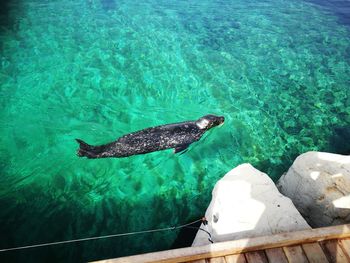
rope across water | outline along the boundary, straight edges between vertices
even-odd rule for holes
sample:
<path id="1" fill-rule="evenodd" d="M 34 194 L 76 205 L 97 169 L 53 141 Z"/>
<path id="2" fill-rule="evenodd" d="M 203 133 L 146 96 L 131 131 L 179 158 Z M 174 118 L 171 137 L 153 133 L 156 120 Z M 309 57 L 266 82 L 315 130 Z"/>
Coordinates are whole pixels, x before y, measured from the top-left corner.
<path id="1" fill-rule="evenodd" d="M 174 230 L 187 227 L 192 228 L 196 228 L 194 227 L 190 227 L 190 225 L 192 225 L 201 221 L 205 226 L 207 223 L 207 221 L 204 216 L 203 218 L 194 221 L 183 225 L 170 227 L 155 229 L 140 231 L 131 232 L 115 234 L 100 236 L 92 237 L 77 239 L 62 241 L 46 243 L 31 245 L 16 247 L 1 249 L 0 248 L 0 252 L 3 252 L 19 250 L 49 246 L 56 245 L 72 243 L 87 241 L 102 239 L 117 237 L 133 235 L 149 233 L 165 231 Z M 199 227 L 197 228 L 207 233 L 209 236 L 209 241 L 212 242 L 211 239 L 211 234 L 207 231 Z"/>

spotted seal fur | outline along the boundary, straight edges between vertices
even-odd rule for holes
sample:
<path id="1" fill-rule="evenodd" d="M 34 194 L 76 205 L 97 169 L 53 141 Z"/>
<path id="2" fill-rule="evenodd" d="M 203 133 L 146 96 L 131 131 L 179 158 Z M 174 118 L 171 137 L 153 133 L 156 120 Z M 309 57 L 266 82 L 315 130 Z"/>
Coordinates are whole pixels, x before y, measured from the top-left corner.
<path id="1" fill-rule="evenodd" d="M 118 158 L 147 153 L 173 148 L 175 149 L 175 153 L 181 152 L 186 150 L 190 144 L 199 140 L 207 130 L 224 123 L 224 116 L 206 115 L 195 121 L 188 121 L 177 123 L 164 125 L 148 128 L 125 135 L 113 142 L 107 144 L 96 146 L 89 145 L 80 139 L 76 139 L 80 146 L 76 154 L 81 157 L 94 158 L 101 158 L 114 157 Z"/>

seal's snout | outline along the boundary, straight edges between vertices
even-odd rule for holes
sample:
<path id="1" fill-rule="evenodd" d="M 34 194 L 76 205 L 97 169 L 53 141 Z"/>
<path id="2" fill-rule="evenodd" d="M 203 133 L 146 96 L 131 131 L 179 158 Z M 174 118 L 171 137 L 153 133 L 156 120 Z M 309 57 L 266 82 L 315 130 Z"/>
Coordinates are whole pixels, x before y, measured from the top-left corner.
<path id="1" fill-rule="evenodd" d="M 221 127 L 224 123 L 225 119 L 224 116 L 218 116 L 214 126 L 216 126 Z"/>
<path id="2" fill-rule="evenodd" d="M 196 122 L 197 126 L 201 129 L 207 129 L 207 130 L 213 127 L 218 126 L 223 124 L 225 119 L 224 116 L 218 116 L 210 114 L 201 118 L 197 121 Z"/>

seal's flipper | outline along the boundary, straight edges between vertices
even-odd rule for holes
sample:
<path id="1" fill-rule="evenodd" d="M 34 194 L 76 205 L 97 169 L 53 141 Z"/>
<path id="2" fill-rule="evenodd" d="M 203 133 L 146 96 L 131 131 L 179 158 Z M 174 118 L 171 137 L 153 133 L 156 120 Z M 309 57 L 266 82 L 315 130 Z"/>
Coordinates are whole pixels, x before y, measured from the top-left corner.
<path id="1" fill-rule="evenodd" d="M 174 149 L 174 153 L 178 153 L 181 152 L 180 155 L 186 152 L 187 151 L 190 144 L 183 144 L 178 146 Z"/>
<path id="2" fill-rule="evenodd" d="M 79 157 L 83 157 L 84 156 L 90 158 L 94 158 L 98 157 L 96 156 L 98 148 L 94 146 L 90 145 L 86 143 L 82 140 L 80 139 L 76 139 L 76 140 L 79 144 L 80 148 L 78 149 L 77 154 Z"/>

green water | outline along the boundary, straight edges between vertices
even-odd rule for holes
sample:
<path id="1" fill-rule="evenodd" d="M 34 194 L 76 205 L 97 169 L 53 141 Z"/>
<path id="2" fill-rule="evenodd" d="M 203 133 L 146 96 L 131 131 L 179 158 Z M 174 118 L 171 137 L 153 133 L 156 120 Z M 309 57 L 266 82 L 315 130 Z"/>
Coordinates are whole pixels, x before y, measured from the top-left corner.
<path id="1" fill-rule="evenodd" d="M 302 152 L 313 150 L 349 153 L 350 115 L 350 27 L 329 10 L 317 4 L 298 0 L 174 1 L 130 1 L 96 0 L 58 1 L 18 0 L 9 2 L 1 12 L 0 45 L 1 49 L 0 96 L 0 249 L 5 248 L 178 225 L 202 217 L 210 200 L 212 187 L 219 178 L 238 164 L 249 162 L 275 179 L 288 169 L 295 157 Z M 76 157 L 76 137 L 93 144 L 107 143 L 126 133 L 151 126 L 196 119 L 208 113 L 226 116 L 225 126 L 212 130 L 205 140 L 195 144 L 189 152 L 179 156 L 167 151 L 121 159 L 88 160 Z M 190 244 L 189 232 L 170 231 L 164 233 L 150 234 L 11 252 L 1 253 L 0 259 L 26 261 L 85 261 L 165 249 Z"/>

